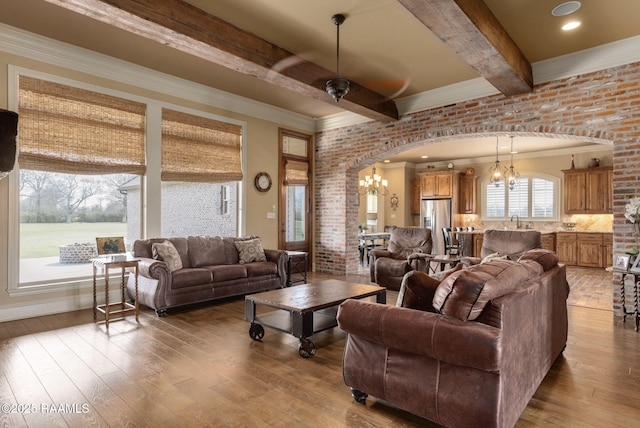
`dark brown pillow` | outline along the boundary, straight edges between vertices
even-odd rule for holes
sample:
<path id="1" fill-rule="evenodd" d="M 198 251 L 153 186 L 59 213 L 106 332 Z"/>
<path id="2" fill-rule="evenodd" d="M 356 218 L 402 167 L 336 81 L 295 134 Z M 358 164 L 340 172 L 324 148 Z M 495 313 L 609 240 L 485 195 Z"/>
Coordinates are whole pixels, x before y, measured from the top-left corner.
<path id="1" fill-rule="evenodd" d="M 531 260 L 536 262 L 542 266 L 545 272 L 557 265 L 559 260 L 557 254 L 551 250 L 543 249 L 533 249 L 524 253 L 518 260 L 520 262 L 526 260 Z"/>

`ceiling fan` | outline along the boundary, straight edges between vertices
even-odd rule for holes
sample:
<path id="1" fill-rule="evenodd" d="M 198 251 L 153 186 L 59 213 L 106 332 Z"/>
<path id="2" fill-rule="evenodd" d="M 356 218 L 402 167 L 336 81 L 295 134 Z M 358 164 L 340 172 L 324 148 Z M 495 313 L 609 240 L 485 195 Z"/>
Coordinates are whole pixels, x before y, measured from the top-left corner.
<path id="1" fill-rule="evenodd" d="M 334 77 L 324 82 L 318 82 L 318 86 L 322 85 L 326 91 L 337 103 L 352 90 L 360 86 L 364 86 L 371 90 L 377 91 L 387 98 L 392 99 L 403 93 L 409 86 L 411 79 L 407 77 L 403 79 L 359 79 L 358 82 L 351 81 L 341 76 L 340 71 L 340 26 L 346 21 L 346 14 L 336 14 L 331 17 L 332 22 L 336 27 L 336 73 Z M 271 69 L 274 72 L 280 73 L 284 70 L 297 64 L 304 61 L 300 56 L 290 56 L 276 63 Z"/>
<path id="2" fill-rule="evenodd" d="M 336 76 L 326 82 L 325 88 L 328 94 L 338 103 L 350 90 L 350 81 L 340 76 L 339 61 L 339 57 L 340 27 L 345 21 L 345 16 L 341 14 L 337 14 L 332 17 L 333 24 L 336 25 L 337 36 L 336 49 Z"/>

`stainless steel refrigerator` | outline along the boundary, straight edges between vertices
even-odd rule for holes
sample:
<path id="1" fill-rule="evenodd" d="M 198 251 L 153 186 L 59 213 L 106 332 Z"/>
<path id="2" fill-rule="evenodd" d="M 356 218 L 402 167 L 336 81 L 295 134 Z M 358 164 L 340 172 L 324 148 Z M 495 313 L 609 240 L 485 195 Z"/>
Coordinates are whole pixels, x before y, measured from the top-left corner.
<path id="1" fill-rule="evenodd" d="M 445 250 L 444 237 L 442 232 L 442 228 L 451 227 L 452 222 L 451 203 L 451 199 L 423 199 L 421 202 L 421 211 L 422 227 L 431 229 L 432 233 L 433 249 L 431 254 L 445 254 Z"/>

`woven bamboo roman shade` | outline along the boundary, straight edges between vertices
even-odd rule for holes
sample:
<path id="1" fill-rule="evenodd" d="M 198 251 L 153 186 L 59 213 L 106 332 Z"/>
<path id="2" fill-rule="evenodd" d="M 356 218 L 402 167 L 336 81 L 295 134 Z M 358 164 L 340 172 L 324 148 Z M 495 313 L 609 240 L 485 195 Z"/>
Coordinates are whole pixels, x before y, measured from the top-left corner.
<path id="1" fill-rule="evenodd" d="M 309 183 L 308 174 L 308 163 L 306 162 L 297 161 L 288 159 L 285 166 L 285 185 L 306 185 Z"/>
<path id="2" fill-rule="evenodd" d="M 205 182 L 216 183 L 238 181 L 243 179 L 241 160 L 241 140 L 242 130 L 241 126 L 175 111 L 163 108 L 162 115 L 162 165 L 161 180 L 167 181 Z"/>
<path id="3" fill-rule="evenodd" d="M 73 174 L 105 174 L 122 173 L 145 174 L 145 123 L 146 105 L 123 99 L 65 85 L 24 76 L 19 76 L 19 111 L 20 117 L 18 133 L 19 156 L 18 161 L 20 168 Z"/>

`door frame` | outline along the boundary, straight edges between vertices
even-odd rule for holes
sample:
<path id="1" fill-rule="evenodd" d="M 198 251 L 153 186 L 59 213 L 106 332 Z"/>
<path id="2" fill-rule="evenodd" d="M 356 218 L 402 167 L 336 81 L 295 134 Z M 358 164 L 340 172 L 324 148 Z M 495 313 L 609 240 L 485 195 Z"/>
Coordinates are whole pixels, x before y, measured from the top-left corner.
<path id="1" fill-rule="evenodd" d="M 314 168 L 313 164 L 314 142 L 313 135 L 303 133 L 282 128 L 279 128 L 278 143 L 279 152 L 278 189 L 278 207 L 279 217 L 278 248 L 283 250 L 300 251 L 304 251 L 308 253 L 308 261 L 313 260 L 312 255 L 312 243 L 313 223 L 312 219 L 314 178 Z M 305 223 L 306 227 L 304 244 L 298 244 L 292 245 L 286 242 L 286 191 L 285 180 L 286 162 L 288 159 L 308 162 L 309 168 L 308 178 L 309 180 L 305 194 L 307 209 L 305 213 Z M 283 136 L 290 136 L 306 140 L 307 144 L 306 151 L 307 157 L 283 153 Z"/>

